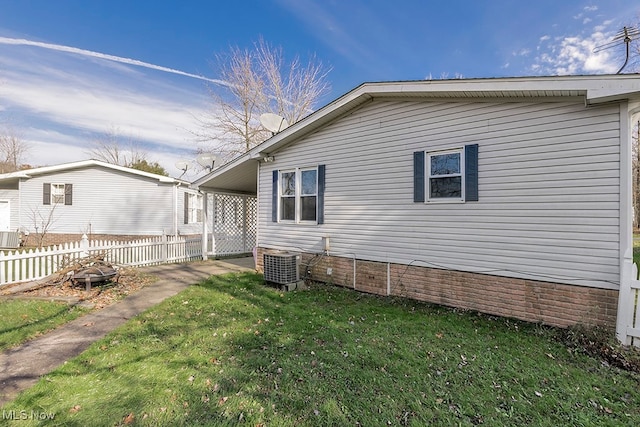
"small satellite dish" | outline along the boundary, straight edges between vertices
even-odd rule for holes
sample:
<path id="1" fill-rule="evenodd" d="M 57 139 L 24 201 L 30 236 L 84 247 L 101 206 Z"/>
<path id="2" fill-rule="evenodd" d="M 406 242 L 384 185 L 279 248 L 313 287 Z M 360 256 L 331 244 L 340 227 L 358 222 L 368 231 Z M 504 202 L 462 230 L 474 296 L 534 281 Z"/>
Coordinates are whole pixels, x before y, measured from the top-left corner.
<path id="1" fill-rule="evenodd" d="M 178 169 L 182 170 L 182 175 L 181 173 L 180 178 L 186 173 L 190 166 L 190 162 L 184 160 L 180 160 L 175 163 L 175 167 Z"/>
<path id="2" fill-rule="evenodd" d="M 285 129 L 289 126 L 287 121 L 285 118 L 273 113 L 265 113 L 260 116 L 260 121 L 263 127 L 275 134 Z"/>
<path id="3" fill-rule="evenodd" d="M 216 160 L 217 160 L 217 156 L 212 153 L 201 153 L 197 155 L 196 160 L 200 166 L 209 170 L 209 171 L 213 170 L 214 165 Z"/>
<path id="4" fill-rule="evenodd" d="M 175 165 L 176 168 L 185 172 L 189 169 L 189 162 L 184 160 L 180 160 L 176 162 Z"/>

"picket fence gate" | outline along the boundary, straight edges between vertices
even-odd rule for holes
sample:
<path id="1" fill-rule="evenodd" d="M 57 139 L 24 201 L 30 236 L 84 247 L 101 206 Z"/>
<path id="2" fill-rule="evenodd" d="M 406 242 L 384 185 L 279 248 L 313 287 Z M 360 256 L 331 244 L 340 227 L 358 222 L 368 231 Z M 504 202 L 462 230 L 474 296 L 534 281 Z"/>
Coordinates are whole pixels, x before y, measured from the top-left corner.
<path id="1" fill-rule="evenodd" d="M 631 345 L 640 348 L 640 280 L 638 280 L 638 266 L 633 262 L 630 250 L 625 255 L 622 272 L 621 283 L 619 291 L 619 300 L 617 316 L 616 335 L 619 341 L 625 345 Z"/>
<path id="2" fill-rule="evenodd" d="M 0 252 L 0 286 L 15 283 L 32 281 L 44 278 L 59 271 L 72 264 L 79 259 L 89 256 L 103 256 L 105 261 L 117 266 L 130 266 L 135 267 L 192 261 L 202 259 L 202 242 L 201 237 L 168 236 L 166 235 L 125 242 L 96 240 L 90 241 L 87 236 L 83 235 L 81 241 L 42 248 Z"/>

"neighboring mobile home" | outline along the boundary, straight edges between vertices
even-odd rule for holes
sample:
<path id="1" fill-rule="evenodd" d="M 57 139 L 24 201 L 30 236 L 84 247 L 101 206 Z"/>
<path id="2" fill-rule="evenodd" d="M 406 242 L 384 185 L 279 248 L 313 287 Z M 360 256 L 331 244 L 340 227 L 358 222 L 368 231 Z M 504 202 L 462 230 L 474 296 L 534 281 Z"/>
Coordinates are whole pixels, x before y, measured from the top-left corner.
<path id="1" fill-rule="evenodd" d="M 579 323 L 615 325 L 624 266 L 632 251 L 631 208 L 631 131 L 633 115 L 640 111 L 640 77 L 636 75 L 611 75 L 393 82 L 364 84 L 194 183 L 202 191 L 213 189 L 258 194 L 258 264 L 264 254 L 275 250 L 302 253 L 302 270 L 312 278 L 378 294 L 404 296 L 430 302 L 560 326 Z"/>
<path id="2" fill-rule="evenodd" d="M 197 191 L 189 188 L 189 183 L 181 180 L 94 160 L 87 160 L 51 166 L 42 167 L 10 173 L 0 174 L 0 231 L 21 231 L 25 237 L 27 246 L 40 243 L 40 236 L 45 232 L 44 244 L 78 241 L 84 233 L 92 238 L 128 239 L 162 235 L 187 235 L 200 234 L 202 229 L 202 195 Z"/>

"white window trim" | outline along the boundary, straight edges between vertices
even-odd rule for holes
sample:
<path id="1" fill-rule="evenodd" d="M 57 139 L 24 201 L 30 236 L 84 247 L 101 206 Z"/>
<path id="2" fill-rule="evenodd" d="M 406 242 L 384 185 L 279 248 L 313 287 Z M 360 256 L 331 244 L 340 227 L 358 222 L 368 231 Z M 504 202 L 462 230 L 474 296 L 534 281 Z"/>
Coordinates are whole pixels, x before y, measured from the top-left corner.
<path id="1" fill-rule="evenodd" d="M 425 189 L 426 193 L 425 198 L 425 203 L 465 203 L 465 150 L 463 146 L 459 148 L 436 151 L 425 151 L 425 166 L 426 170 L 425 177 Z M 443 198 L 439 197 L 435 198 L 431 198 L 431 156 L 445 155 L 448 154 L 460 154 L 460 174 L 438 175 L 432 177 L 435 178 L 452 177 L 461 176 L 461 197 Z"/>
<path id="2" fill-rule="evenodd" d="M 318 218 L 318 166 L 307 167 L 279 170 L 278 183 L 278 223 L 301 224 L 317 224 Z M 316 198 L 316 205 L 315 220 L 302 220 L 302 205 L 301 201 L 302 193 L 302 171 L 316 171 L 315 193 L 311 194 L 304 194 L 308 197 L 312 196 Z M 282 175 L 285 173 L 290 173 L 295 172 L 295 187 L 294 196 L 295 212 L 293 220 L 287 219 L 282 219 L 282 197 L 292 197 L 290 196 L 282 196 Z"/>
<path id="3" fill-rule="evenodd" d="M 203 208 L 203 198 L 201 194 L 193 193 L 187 193 L 188 206 L 187 211 L 188 213 L 187 224 L 195 224 L 203 222 L 198 220 L 198 212 L 202 212 Z"/>
<path id="4" fill-rule="evenodd" d="M 61 204 L 64 205 L 66 197 L 65 190 L 65 184 L 55 183 L 50 183 L 50 204 L 53 205 Z M 55 190 L 61 188 L 61 192 Z M 61 200 L 56 200 L 56 197 L 60 199 Z"/>

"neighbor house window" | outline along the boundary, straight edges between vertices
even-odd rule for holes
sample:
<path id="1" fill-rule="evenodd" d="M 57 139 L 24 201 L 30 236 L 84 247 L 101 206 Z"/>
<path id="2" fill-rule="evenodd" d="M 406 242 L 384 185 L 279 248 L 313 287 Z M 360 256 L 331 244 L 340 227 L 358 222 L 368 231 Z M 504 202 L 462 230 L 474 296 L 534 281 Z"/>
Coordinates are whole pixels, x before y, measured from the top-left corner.
<path id="1" fill-rule="evenodd" d="M 289 222 L 310 222 L 323 223 L 323 215 L 324 164 L 316 168 L 297 168 L 292 170 L 274 171 L 274 196 L 277 190 L 277 198 L 274 198 L 274 220 Z"/>
<path id="2" fill-rule="evenodd" d="M 438 151 L 418 151 L 413 153 L 414 171 L 413 193 L 414 202 L 461 202 L 478 201 L 478 144 L 470 144 L 461 148 Z"/>
<path id="3" fill-rule="evenodd" d="M 71 205 L 72 203 L 72 198 L 73 188 L 72 184 L 50 183 L 43 183 L 43 205 L 54 205 L 58 204 Z"/>
<path id="4" fill-rule="evenodd" d="M 202 222 L 203 208 L 203 198 L 201 194 L 185 193 L 185 218 L 184 222 L 185 224 Z"/>

